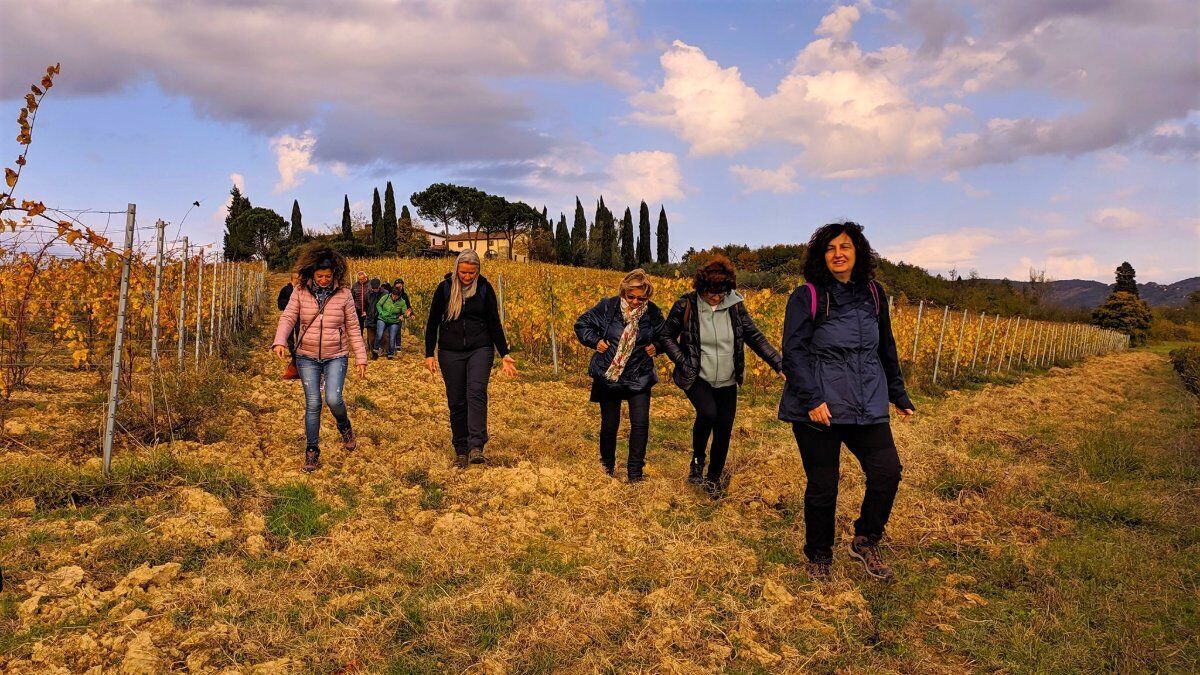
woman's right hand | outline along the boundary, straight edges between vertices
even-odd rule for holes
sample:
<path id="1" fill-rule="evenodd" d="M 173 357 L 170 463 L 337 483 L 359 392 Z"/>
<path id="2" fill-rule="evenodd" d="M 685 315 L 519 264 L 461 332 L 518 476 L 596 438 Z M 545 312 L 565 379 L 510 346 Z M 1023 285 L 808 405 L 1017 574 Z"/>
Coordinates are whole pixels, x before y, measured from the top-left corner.
<path id="1" fill-rule="evenodd" d="M 427 357 L 425 360 L 425 366 L 428 371 L 434 376 L 437 372 L 437 365 L 435 357 Z"/>
<path id="2" fill-rule="evenodd" d="M 277 358 L 282 360 L 288 358 L 288 351 L 285 345 L 274 345 L 272 349 Z"/>
<path id="3" fill-rule="evenodd" d="M 605 353 L 609 346 L 608 342 L 605 340 L 600 340 L 596 346 L 596 351 L 599 353 Z"/>
<path id="4" fill-rule="evenodd" d="M 831 417 L 829 409 L 826 403 L 822 402 L 819 406 L 809 411 L 809 416 L 811 420 L 817 423 L 831 426 Z"/>

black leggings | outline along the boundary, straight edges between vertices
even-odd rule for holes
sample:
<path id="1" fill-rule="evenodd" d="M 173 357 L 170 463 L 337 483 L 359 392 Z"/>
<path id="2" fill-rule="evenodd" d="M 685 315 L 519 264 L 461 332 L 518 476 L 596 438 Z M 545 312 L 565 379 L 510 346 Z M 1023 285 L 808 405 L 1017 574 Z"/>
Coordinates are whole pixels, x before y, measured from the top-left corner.
<path id="1" fill-rule="evenodd" d="M 712 436 L 711 455 L 707 476 L 708 481 L 716 482 L 720 480 L 726 462 L 737 406 L 738 385 L 714 388 L 705 380 L 697 378 L 691 388 L 686 391 L 687 396 L 692 403 L 697 413 L 693 428 L 693 461 L 703 464 L 710 435 Z"/>
<path id="2" fill-rule="evenodd" d="M 835 518 L 839 476 L 840 448 L 843 442 L 858 460 L 866 476 L 866 489 L 859 516 L 854 525 L 855 536 L 865 536 L 875 544 L 881 539 L 892 509 L 902 470 L 889 424 L 853 425 L 836 424 L 827 427 L 813 423 L 793 423 L 793 429 L 807 478 L 805 497 L 806 556 L 811 560 L 831 560 L 835 534 Z"/>
<path id="3" fill-rule="evenodd" d="M 639 476 L 643 473 L 649 428 L 650 390 L 630 395 L 628 402 L 630 424 L 627 472 L 629 476 Z M 601 426 L 599 439 L 601 460 L 604 465 L 610 469 L 615 466 L 617 435 L 621 417 L 621 399 L 600 400 Z"/>
<path id="4" fill-rule="evenodd" d="M 452 434 L 452 443 L 456 454 L 466 454 L 473 449 L 483 449 L 489 439 L 487 429 L 488 401 L 488 386 L 495 352 L 492 344 L 469 351 L 451 351 L 438 349 L 437 356 L 446 388 Z"/>

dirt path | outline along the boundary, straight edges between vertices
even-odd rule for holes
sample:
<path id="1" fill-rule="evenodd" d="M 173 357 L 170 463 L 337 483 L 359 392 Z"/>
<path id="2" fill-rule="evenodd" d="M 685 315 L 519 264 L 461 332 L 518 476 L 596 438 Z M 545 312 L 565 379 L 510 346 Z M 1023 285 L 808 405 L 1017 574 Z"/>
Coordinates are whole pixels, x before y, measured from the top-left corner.
<path id="1" fill-rule="evenodd" d="M 1101 482 L 1062 462 L 1086 442 L 1118 427 L 1132 434 L 1151 425 L 1143 466 L 1183 447 L 1195 428 L 1195 399 L 1181 395 L 1161 357 L 1136 351 L 1096 358 L 1009 386 L 989 386 L 922 403 L 918 419 L 894 427 L 906 473 L 889 532 L 890 555 L 902 580 L 887 588 L 872 584 L 840 554 L 835 583 L 821 588 L 807 581 L 801 566 L 803 472 L 788 428 L 774 420 L 774 395 L 744 393 L 729 468 L 735 475 L 727 498 L 716 504 L 683 483 L 690 447 L 691 407 L 665 382 L 653 402 L 647 482 L 632 486 L 601 474 L 595 448 L 599 417 L 581 380 L 556 381 L 537 369 L 491 382 L 489 466 L 452 470 L 443 384 L 423 371 L 419 341 L 408 334 L 398 359 L 372 361 L 366 382 L 349 377 L 345 394 L 361 444 L 353 455 L 339 451 L 327 410 L 323 420 L 324 469 L 308 476 L 300 472 L 303 406 L 299 383 L 278 380 L 281 365 L 262 349 L 255 353 L 213 443 L 176 448 L 188 461 L 232 467 L 260 486 L 233 500 L 183 494 L 148 501 L 134 517 L 26 518 L 10 510 L 5 541 L 28 538 L 40 528 L 70 534 L 8 602 L 19 604 L 42 592 L 32 611 L 16 611 L 23 632 L 11 641 L 10 672 L 40 672 L 53 663 L 74 670 L 123 664 L 135 673 L 139 654 L 161 667 L 215 671 L 225 668 L 337 672 L 548 671 L 789 672 L 840 668 L 958 672 L 1022 666 L 1018 655 L 992 655 L 973 647 L 981 622 L 1003 631 L 1024 621 L 1006 613 L 1049 588 L 1071 603 L 1043 552 L 1048 542 L 1076 537 L 1084 522 L 1059 505 L 1091 496 Z M 181 563 L 131 593 L 113 595 L 122 577 L 101 565 L 120 537 L 149 541 L 154 564 Z M 861 473 L 847 458 L 839 514 L 843 536 L 862 493 Z M 1168 633 L 1149 640 L 1148 663 L 1174 650 L 1176 666 L 1195 656 Z M 1142 505 L 1163 528 L 1175 521 L 1152 495 Z M 80 579 L 54 580 L 58 570 L 78 566 Z M 280 536 L 279 518 L 291 519 L 296 537 Z M 1195 492 L 1174 501 L 1195 508 Z M 1168 580 L 1186 589 L 1187 574 Z"/>

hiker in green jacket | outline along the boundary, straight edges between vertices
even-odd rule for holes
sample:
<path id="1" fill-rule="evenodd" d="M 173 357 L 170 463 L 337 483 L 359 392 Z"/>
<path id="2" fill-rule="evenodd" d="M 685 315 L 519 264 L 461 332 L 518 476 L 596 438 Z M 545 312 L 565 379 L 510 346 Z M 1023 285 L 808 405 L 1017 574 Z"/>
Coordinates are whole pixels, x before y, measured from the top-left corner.
<path id="1" fill-rule="evenodd" d="M 377 317 L 376 328 L 376 340 L 372 350 L 377 352 L 381 350 L 386 340 L 387 359 L 392 359 L 399 344 L 399 334 L 401 327 L 402 318 L 411 312 L 406 298 L 402 295 L 403 291 L 393 286 L 388 294 L 381 297 L 376 304 Z"/>

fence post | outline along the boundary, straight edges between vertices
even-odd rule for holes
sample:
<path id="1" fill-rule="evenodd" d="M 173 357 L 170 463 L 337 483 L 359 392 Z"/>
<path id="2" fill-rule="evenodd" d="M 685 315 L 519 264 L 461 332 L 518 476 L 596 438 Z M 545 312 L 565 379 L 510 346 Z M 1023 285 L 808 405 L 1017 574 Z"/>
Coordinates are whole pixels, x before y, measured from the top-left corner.
<path id="1" fill-rule="evenodd" d="M 1021 317 L 1018 315 L 1015 320 L 1016 325 L 1012 330 L 1012 338 L 1009 342 L 1007 359 L 1004 365 L 1004 369 L 1007 371 L 1011 371 L 1014 352 L 1013 347 L 1019 343 L 1020 337 Z"/>
<path id="2" fill-rule="evenodd" d="M 547 273 L 548 288 L 550 297 L 550 326 L 551 350 L 553 371 L 556 377 L 559 373 L 558 348 L 556 336 L 556 301 L 553 282 L 553 276 L 549 273 Z"/>
<path id="3" fill-rule="evenodd" d="M 130 203 L 127 207 L 127 217 L 116 328 L 113 349 L 108 402 L 103 443 L 102 469 L 104 475 L 108 476 L 110 471 L 116 411 L 119 394 L 119 385 L 126 317 L 126 312 L 134 234 L 136 210 L 135 204 Z"/>
<path id="4" fill-rule="evenodd" d="M 503 274 L 498 274 L 497 278 L 499 315 L 502 326 L 506 323 L 505 299 L 504 292 L 504 279 Z"/>
<path id="5" fill-rule="evenodd" d="M 159 351 L 159 338 L 160 328 L 159 313 L 163 272 L 163 261 L 164 235 L 166 223 L 160 219 L 156 221 L 156 243 L 155 276 L 152 310 L 151 361 L 153 367 L 157 366 Z"/>
<path id="6" fill-rule="evenodd" d="M 982 340 L 983 334 L 982 332 L 985 324 L 985 320 L 986 312 L 981 312 L 979 319 L 979 325 L 977 329 L 976 338 L 974 342 L 973 356 L 971 363 L 971 369 L 973 372 L 976 368 L 980 345 Z"/>
<path id="7" fill-rule="evenodd" d="M 1000 318 L 999 314 L 996 314 L 993 326 L 993 331 L 991 335 L 987 357 L 985 361 L 985 366 L 984 370 L 985 374 L 990 371 L 990 364 L 993 356 L 995 341 L 997 335 Z"/>
<path id="8" fill-rule="evenodd" d="M 967 323 L 968 310 L 964 308 L 960 326 L 960 331 L 957 344 L 955 351 L 953 372 L 952 373 L 952 380 L 956 380 L 959 367 L 960 354 L 965 332 L 965 327 Z"/>
<path id="9" fill-rule="evenodd" d="M 215 259 L 212 266 L 212 282 L 210 292 L 209 340 L 208 345 L 208 354 L 210 357 L 213 353 L 215 339 L 216 311 L 216 302 L 218 271 L 219 262 Z"/>
<path id="10" fill-rule="evenodd" d="M 936 384 L 939 369 L 946 324 L 948 319 L 949 305 L 944 306 L 943 318 L 939 335 L 938 345 L 935 360 L 932 382 Z"/>
<path id="11" fill-rule="evenodd" d="M 194 366 L 197 373 L 199 369 L 200 348 L 202 336 L 202 325 L 201 321 L 202 315 L 203 293 L 204 248 L 201 247 L 198 259 L 197 293 L 196 304 L 196 329 L 194 351 Z"/>
<path id="12" fill-rule="evenodd" d="M 923 313 L 924 300 L 920 300 L 917 318 L 914 331 L 914 338 L 912 352 L 910 360 L 915 366 L 921 325 Z"/>
<path id="13" fill-rule="evenodd" d="M 188 257 L 190 252 L 188 238 L 186 235 L 183 239 L 183 253 L 181 263 L 180 298 L 180 303 L 177 318 L 177 357 L 178 365 L 182 368 L 186 328 L 185 323 L 185 307 L 187 292 L 187 277 Z"/>
<path id="14" fill-rule="evenodd" d="M 1013 318 L 1009 317 L 1006 322 L 1006 330 L 1001 339 L 1001 349 L 1000 354 L 997 360 L 997 367 L 994 373 L 998 375 L 1005 360 L 1005 349 L 1011 330 Z"/>

